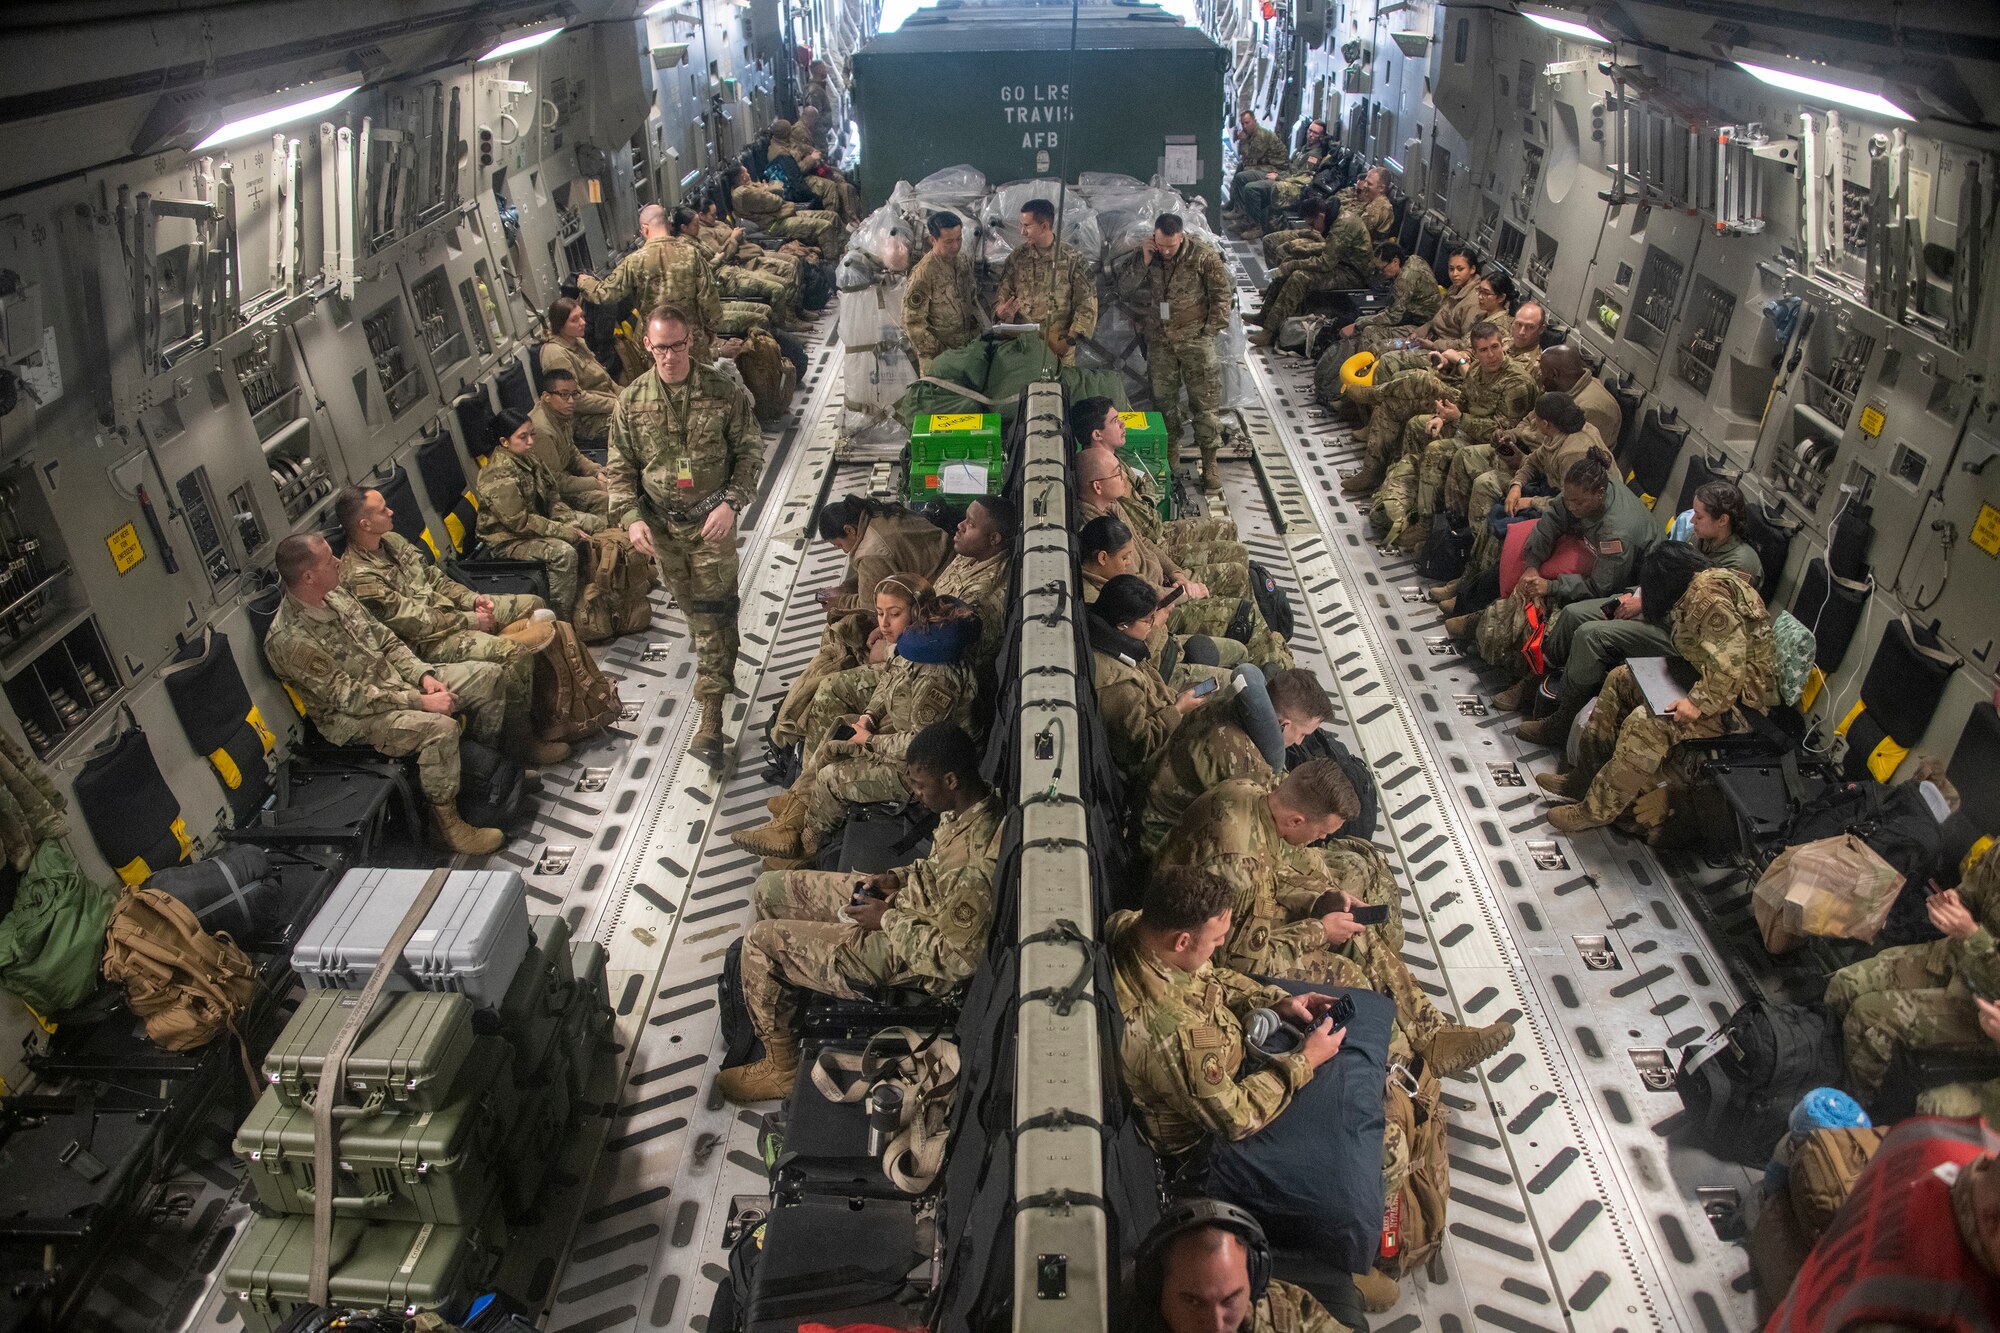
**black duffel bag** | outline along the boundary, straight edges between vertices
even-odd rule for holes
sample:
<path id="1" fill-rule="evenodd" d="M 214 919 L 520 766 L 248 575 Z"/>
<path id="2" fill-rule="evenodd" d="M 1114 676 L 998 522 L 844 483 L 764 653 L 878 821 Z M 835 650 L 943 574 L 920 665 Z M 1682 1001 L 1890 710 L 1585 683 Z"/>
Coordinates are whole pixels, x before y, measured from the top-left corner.
<path id="1" fill-rule="evenodd" d="M 252 845 L 234 843 L 199 861 L 154 871 L 144 886 L 165 892 L 193 911 L 204 931 L 229 933 L 237 941 L 260 939 L 288 923 L 291 915 L 265 849 Z"/>
<path id="2" fill-rule="evenodd" d="M 522 818 L 529 810 L 524 769 L 498 752 L 468 736 L 460 739 L 461 780 L 457 803 L 461 817 L 471 827 L 504 829 Z"/>

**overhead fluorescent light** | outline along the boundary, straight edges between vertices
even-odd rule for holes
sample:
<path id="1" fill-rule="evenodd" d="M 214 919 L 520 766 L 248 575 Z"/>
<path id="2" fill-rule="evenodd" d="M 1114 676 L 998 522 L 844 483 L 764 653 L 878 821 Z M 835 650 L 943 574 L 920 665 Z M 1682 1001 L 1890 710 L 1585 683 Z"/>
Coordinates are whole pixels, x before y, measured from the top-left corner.
<path id="1" fill-rule="evenodd" d="M 1833 82 L 1786 69 L 1744 60 L 1736 60 L 1740 67 L 1764 83 L 1814 99 L 1830 102 L 1894 119 L 1915 121 L 1916 117 L 1878 92 Z"/>
<path id="2" fill-rule="evenodd" d="M 540 46 L 556 37 L 565 29 L 558 23 L 545 29 L 516 36 L 503 41 L 477 58 L 476 63 L 482 63 L 515 55 Z"/>
<path id="3" fill-rule="evenodd" d="M 301 87 L 284 90 L 270 96 L 234 105 L 223 111 L 223 123 L 194 146 L 194 152 L 239 141 L 265 133 L 279 126 L 321 114 L 349 98 L 362 85 L 362 76 L 357 73 Z"/>
<path id="4" fill-rule="evenodd" d="M 1523 11 L 1522 17 L 1547 30 L 1576 39 L 1589 41 L 1608 46 L 1615 45 L 1615 39 L 1583 23 L 1574 20 L 1541 13 Z"/>

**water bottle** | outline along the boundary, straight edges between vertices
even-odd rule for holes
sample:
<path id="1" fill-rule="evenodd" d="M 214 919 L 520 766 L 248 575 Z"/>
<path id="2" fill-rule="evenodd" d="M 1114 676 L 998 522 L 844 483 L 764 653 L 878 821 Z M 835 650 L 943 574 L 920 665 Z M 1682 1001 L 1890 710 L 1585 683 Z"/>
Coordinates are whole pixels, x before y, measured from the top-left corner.
<path id="1" fill-rule="evenodd" d="M 904 1090 L 897 1084 L 885 1082 L 875 1086 L 869 1094 L 868 1107 L 867 1151 L 870 1157 L 880 1157 L 901 1128 L 904 1104 Z"/>

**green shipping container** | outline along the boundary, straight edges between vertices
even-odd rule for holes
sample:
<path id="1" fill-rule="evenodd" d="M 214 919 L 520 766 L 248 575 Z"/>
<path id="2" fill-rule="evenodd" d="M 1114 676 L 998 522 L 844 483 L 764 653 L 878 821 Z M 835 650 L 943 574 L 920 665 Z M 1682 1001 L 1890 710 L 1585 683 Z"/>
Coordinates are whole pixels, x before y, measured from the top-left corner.
<path id="1" fill-rule="evenodd" d="M 1119 454 L 1128 466 L 1140 467 L 1152 477 L 1158 497 L 1158 508 L 1162 519 L 1172 519 L 1174 515 L 1171 447 L 1161 413 L 1122 411 L 1121 415 L 1126 431 L 1126 444 Z"/>
<path id="2" fill-rule="evenodd" d="M 906 494 L 912 501 L 943 500 L 959 503 L 999 492 L 1004 468 L 1000 416 L 993 414 L 923 414 L 913 418 Z"/>
<path id="3" fill-rule="evenodd" d="M 346 1065 L 346 1103 L 371 1111 L 431 1111 L 451 1101 L 474 1042 L 472 1001 L 456 992 L 392 992 L 381 997 L 374 1018 L 353 1047 Z M 262 1064 L 266 1079 L 288 1105 L 309 1105 L 314 1097 L 326 1053 L 359 1000 L 358 991 L 311 990 L 273 1046 Z"/>
<path id="4" fill-rule="evenodd" d="M 501 1031 L 514 1049 L 517 1078 L 525 1082 L 538 1073 L 548 1061 L 550 1049 L 556 1038 L 569 987 L 557 992 L 550 982 L 553 974 L 539 943 L 530 947 L 528 954 L 501 1004 L 499 1012 Z"/>
<path id="5" fill-rule="evenodd" d="M 506 1228 L 495 1210 L 478 1226 L 462 1227 L 428 1223 L 365 1222 L 356 1218 L 335 1219 L 329 1278 L 329 1305 L 348 1307 L 390 1307 L 406 1313 L 438 1307 L 472 1291 L 486 1280 L 506 1242 Z M 248 1333 L 273 1333 L 297 1308 L 306 1304 L 311 1264 L 313 1228 L 311 1216 L 255 1217 L 244 1231 L 224 1268 L 224 1287 L 237 1299 Z"/>
<path id="6" fill-rule="evenodd" d="M 437 1111 L 386 1113 L 338 1122 L 336 1214 L 382 1221 L 434 1222 L 457 1226 L 477 1222 L 496 1187 L 495 1166 L 510 1126 L 514 1095 L 510 1048 L 498 1038 L 478 1038 L 459 1096 Z M 247 1172 L 260 1204 L 276 1214 L 310 1214 L 314 1207 L 315 1128 L 312 1108 L 286 1104 L 273 1088 L 264 1094 L 236 1134 L 235 1151 L 248 1162 Z"/>
<path id="7" fill-rule="evenodd" d="M 1083 7 L 1076 27 L 1074 56 L 1070 10 L 1031 6 L 973 5 L 919 9 L 896 32 L 879 35 L 853 54 L 852 101 L 863 147 L 860 187 L 870 199 L 885 199 L 899 180 L 915 182 L 942 168 L 968 163 L 995 185 L 1057 174 L 1072 182 L 1085 172 L 1123 173 L 1144 182 L 1162 174 L 1168 184 L 1206 200 L 1211 228 L 1219 224 L 1226 54 L 1213 40 L 1152 4 Z"/>
<path id="8" fill-rule="evenodd" d="M 542 949 L 545 963 L 548 968 L 552 993 L 565 993 L 573 982 L 571 929 L 566 919 L 552 915 L 537 915 L 530 918 L 533 942 Z"/>

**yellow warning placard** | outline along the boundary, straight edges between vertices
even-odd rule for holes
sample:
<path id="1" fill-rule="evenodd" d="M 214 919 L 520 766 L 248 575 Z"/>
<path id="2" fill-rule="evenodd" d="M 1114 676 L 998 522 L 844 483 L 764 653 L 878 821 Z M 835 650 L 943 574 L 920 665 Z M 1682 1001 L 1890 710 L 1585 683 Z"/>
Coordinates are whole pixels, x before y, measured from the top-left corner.
<path id="1" fill-rule="evenodd" d="M 929 417 L 930 430 L 934 432 L 971 431 L 982 429 L 986 418 L 981 414 L 942 414 Z"/>
<path id="2" fill-rule="evenodd" d="M 1859 427 L 1863 434 L 1870 438 L 1880 437 L 1886 422 L 1885 413 L 1878 407 L 1872 404 L 1864 407 L 1860 414 Z"/>
<path id="3" fill-rule="evenodd" d="M 132 523 L 127 523 L 106 538 L 106 544 L 117 570 L 121 575 L 127 572 L 144 558 L 145 553 Z"/>
<path id="4" fill-rule="evenodd" d="M 1144 412 L 1130 411 L 1121 411 L 1119 415 L 1123 424 L 1128 430 L 1145 428 L 1147 424 L 1147 417 Z"/>
<path id="5" fill-rule="evenodd" d="M 1974 545 L 1990 556 L 2000 556 L 2000 510 L 1989 504 L 1982 504 L 1971 533 L 1971 540 Z"/>

